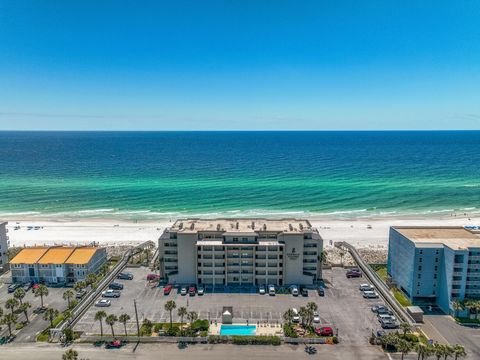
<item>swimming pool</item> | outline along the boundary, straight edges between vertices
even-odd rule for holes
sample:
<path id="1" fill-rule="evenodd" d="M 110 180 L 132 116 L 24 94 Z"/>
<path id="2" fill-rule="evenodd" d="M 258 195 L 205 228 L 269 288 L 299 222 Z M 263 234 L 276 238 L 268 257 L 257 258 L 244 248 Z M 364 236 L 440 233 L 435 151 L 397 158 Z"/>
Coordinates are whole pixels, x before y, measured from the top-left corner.
<path id="1" fill-rule="evenodd" d="M 255 336 L 256 334 L 256 326 L 252 325 L 221 325 L 220 331 L 220 335 L 225 336 L 237 335 L 248 336 Z"/>

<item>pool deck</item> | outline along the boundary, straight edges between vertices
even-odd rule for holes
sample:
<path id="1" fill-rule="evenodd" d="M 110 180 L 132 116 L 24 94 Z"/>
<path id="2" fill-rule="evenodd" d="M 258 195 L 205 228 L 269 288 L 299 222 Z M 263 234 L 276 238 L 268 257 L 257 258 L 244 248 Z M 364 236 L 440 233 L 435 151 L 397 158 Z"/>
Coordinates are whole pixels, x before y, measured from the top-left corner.
<path id="1" fill-rule="evenodd" d="M 261 324 L 249 323 L 248 325 L 252 326 L 256 326 L 256 336 L 282 336 L 283 334 L 282 326 L 279 324 Z M 209 335 L 220 335 L 220 330 L 222 323 L 214 323 L 210 325 L 209 331 Z M 229 325 L 246 326 L 246 323 L 234 323 L 230 324 L 224 324 Z"/>

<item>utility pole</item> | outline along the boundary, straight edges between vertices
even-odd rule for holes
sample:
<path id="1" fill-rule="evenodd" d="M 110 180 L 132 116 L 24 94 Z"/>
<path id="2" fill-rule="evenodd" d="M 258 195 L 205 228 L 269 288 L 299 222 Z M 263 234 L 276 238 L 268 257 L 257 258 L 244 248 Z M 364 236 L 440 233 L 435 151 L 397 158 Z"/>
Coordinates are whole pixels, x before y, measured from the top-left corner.
<path id="1" fill-rule="evenodd" d="M 139 324 L 138 313 L 137 308 L 136 301 L 134 298 L 134 306 L 136 319 L 137 329 L 137 336 L 140 337 L 140 328 Z"/>

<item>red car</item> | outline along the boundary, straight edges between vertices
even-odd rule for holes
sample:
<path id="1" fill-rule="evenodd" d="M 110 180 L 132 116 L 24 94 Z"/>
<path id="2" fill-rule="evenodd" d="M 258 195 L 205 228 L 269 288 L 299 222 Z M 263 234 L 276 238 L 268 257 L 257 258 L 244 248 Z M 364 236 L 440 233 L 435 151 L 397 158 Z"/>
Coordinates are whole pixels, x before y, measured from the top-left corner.
<path id="1" fill-rule="evenodd" d="M 147 276 L 147 280 L 150 281 L 156 281 L 160 280 L 160 276 L 156 274 L 148 274 Z"/>
<path id="2" fill-rule="evenodd" d="M 164 295 L 169 295 L 173 288 L 174 287 L 170 284 L 169 284 L 165 286 L 163 290 Z"/>
<path id="3" fill-rule="evenodd" d="M 322 327 L 320 328 L 316 328 L 315 331 L 316 334 L 322 336 L 333 336 L 333 329 L 330 327 Z"/>
<path id="4" fill-rule="evenodd" d="M 348 272 L 347 270 L 346 277 L 349 278 L 355 278 L 362 277 L 362 273 L 358 270 L 349 270 Z"/>
<path id="5" fill-rule="evenodd" d="M 189 288 L 188 292 L 190 296 L 194 296 L 196 293 L 196 287 L 195 285 L 191 285 Z"/>

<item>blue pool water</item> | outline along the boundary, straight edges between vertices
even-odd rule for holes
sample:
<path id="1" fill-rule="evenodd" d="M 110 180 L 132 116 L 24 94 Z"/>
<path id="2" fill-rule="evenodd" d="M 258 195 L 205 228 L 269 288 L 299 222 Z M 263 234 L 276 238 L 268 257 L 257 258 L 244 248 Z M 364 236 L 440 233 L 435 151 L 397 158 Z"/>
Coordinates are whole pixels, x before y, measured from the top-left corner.
<path id="1" fill-rule="evenodd" d="M 236 335 L 251 336 L 255 336 L 256 334 L 256 326 L 238 325 L 221 325 L 220 331 L 220 335 L 227 336 Z"/>

